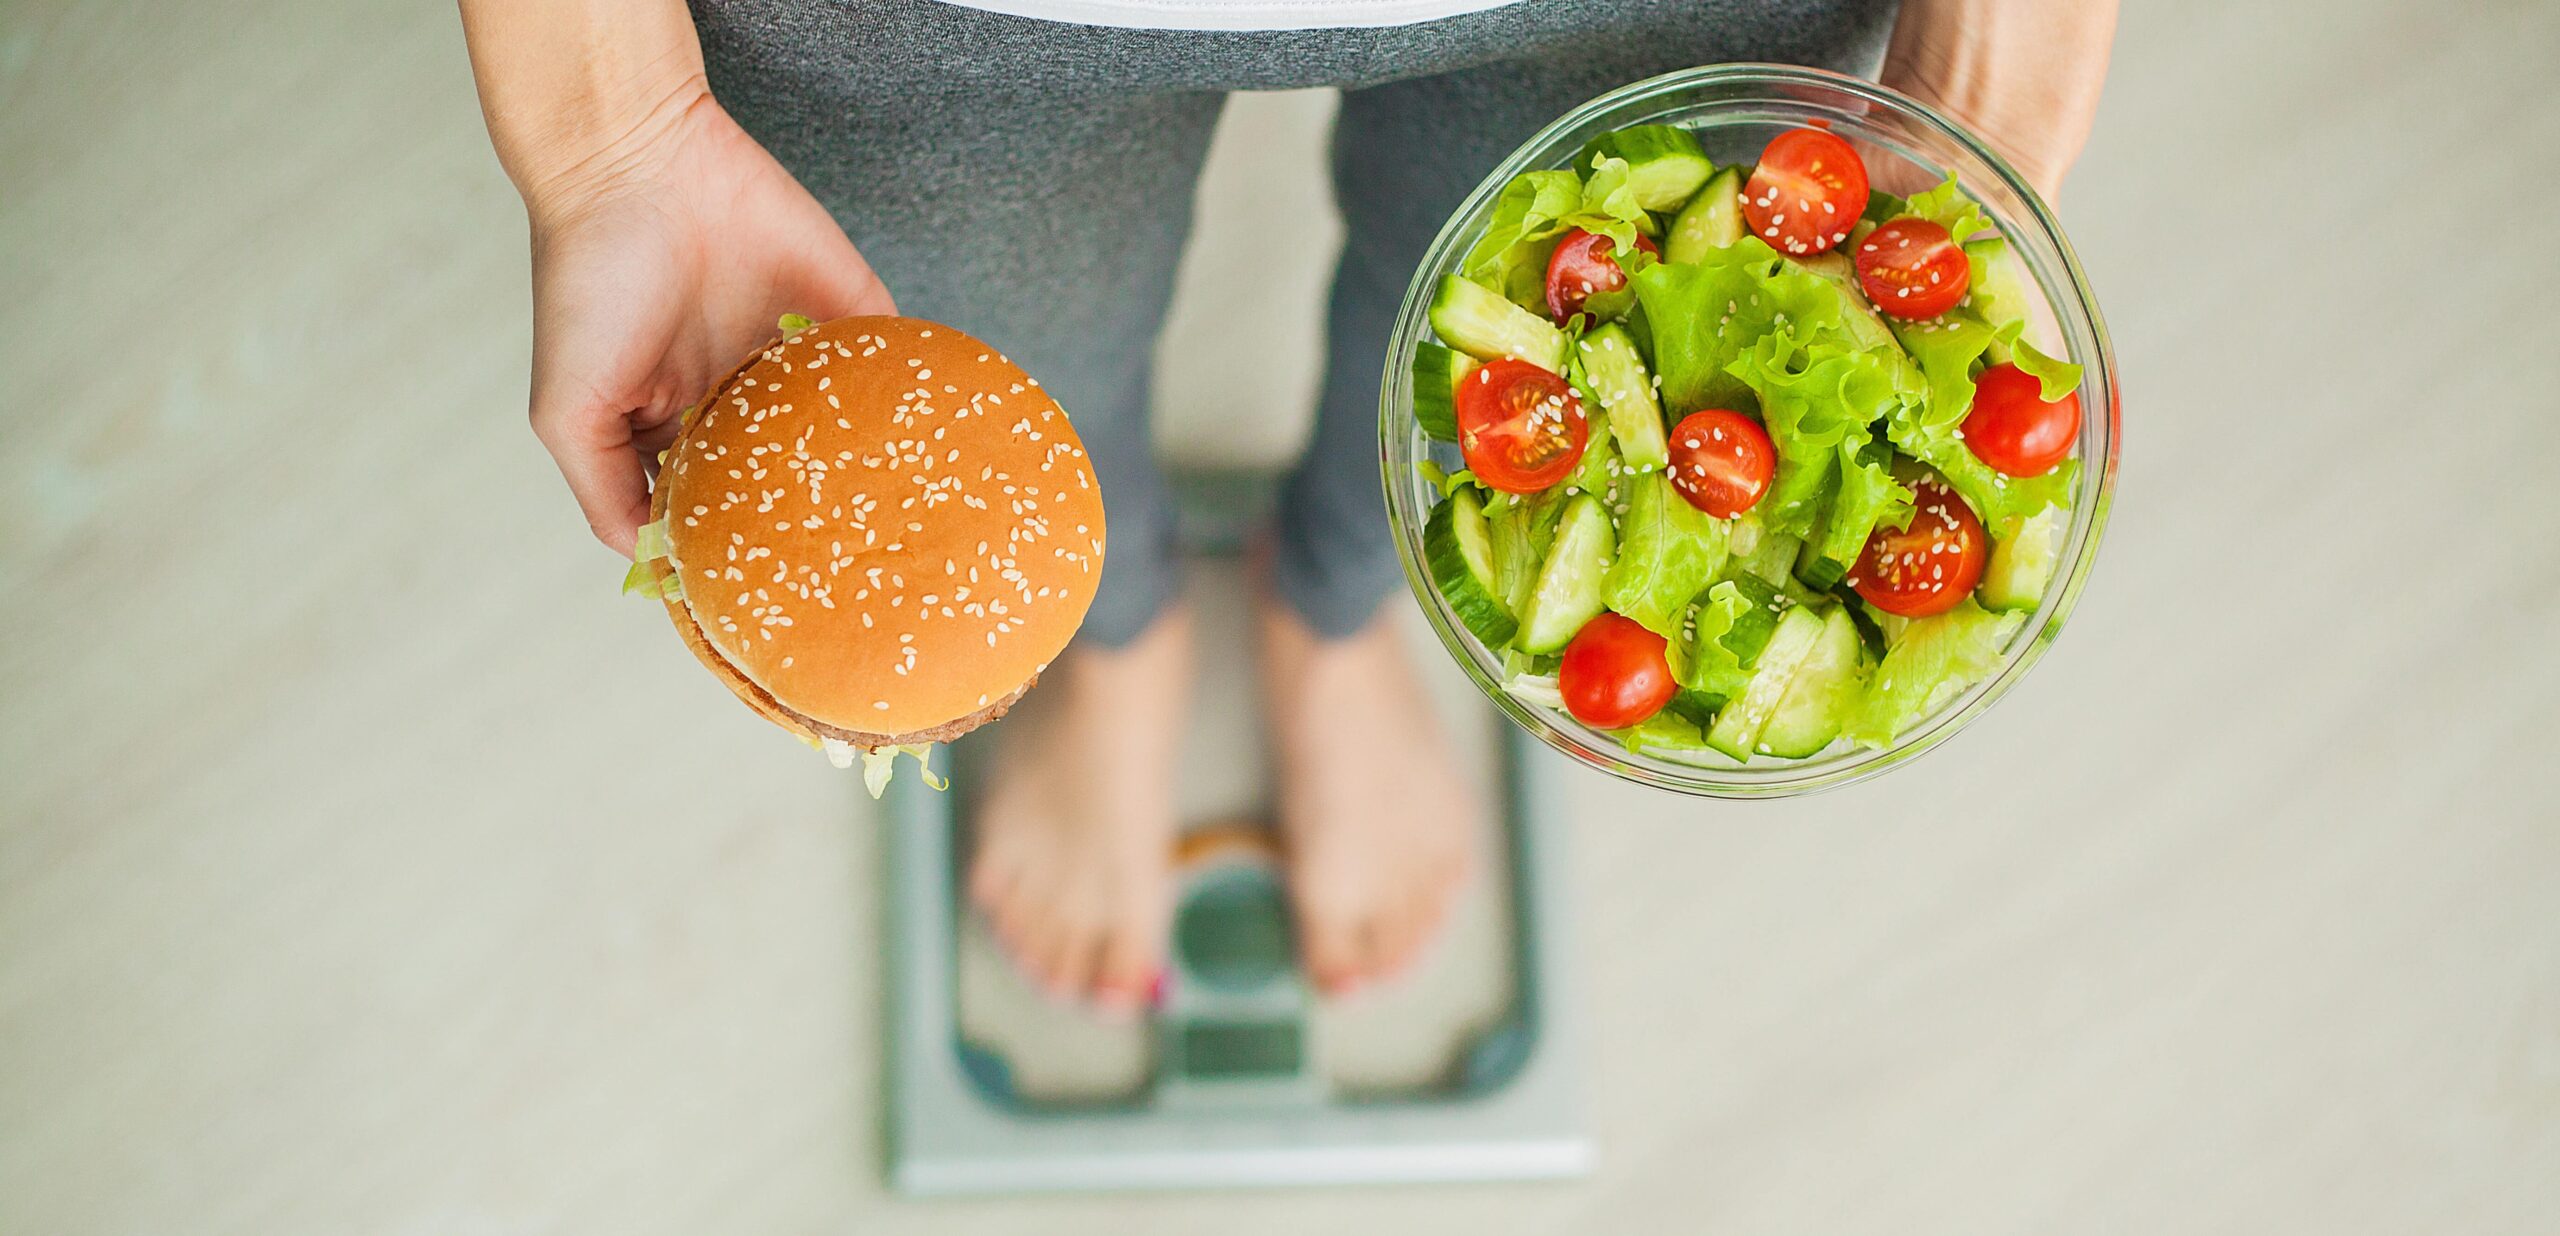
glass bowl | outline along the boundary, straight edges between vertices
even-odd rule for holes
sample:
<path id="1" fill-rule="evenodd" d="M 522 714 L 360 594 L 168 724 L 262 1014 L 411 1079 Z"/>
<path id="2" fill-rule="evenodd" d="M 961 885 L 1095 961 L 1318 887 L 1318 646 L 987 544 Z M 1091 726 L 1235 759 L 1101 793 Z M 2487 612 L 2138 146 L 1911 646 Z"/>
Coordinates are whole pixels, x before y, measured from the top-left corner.
<path id="1" fill-rule="evenodd" d="M 1549 746 L 1631 781 L 1676 792 L 1730 798 L 1781 797 L 1838 787 L 1904 763 L 1950 738 L 2009 691 L 2055 639 L 2089 574 L 2112 497 L 2118 458 L 2117 388 L 2114 360 L 2094 295 L 2050 210 L 2012 167 L 1963 127 L 1927 105 L 1867 81 L 1827 71 L 1768 64 L 1724 64 L 1671 73 L 1607 93 L 1565 114 L 1519 148 L 1481 183 L 1438 234 L 1413 278 L 1394 328 L 1381 398 L 1381 461 L 1387 503 L 1405 572 L 1425 615 L 1466 673 L 1511 718 Z M 2082 462 L 2054 578 L 2040 606 L 2011 638 L 1995 671 L 1907 728 L 1883 750 L 1836 744 L 1811 758 L 1738 761 L 1702 754 L 1695 763 L 1632 751 L 1560 709 L 1506 691 L 1498 658 L 1463 627 L 1429 580 L 1421 537 L 1437 491 L 1417 473 L 1425 458 L 1453 470 L 1461 465 L 1454 445 L 1427 439 L 1413 420 L 1411 355 L 1429 331 L 1426 308 L 1439 279 L 1455 270 L 1505 183 L 1523 171 L 1567 167 L 1591 136 L 1634 124 L 1673 124 L 1692 130 L 1718 166 L 1751 160 L 1778 131 L 1818 122 L 1859 147 L 1877 189 L 1908 195 L 1954 175 L 2012 243 L 2044 302 L 2030 324 L 2030 339 L 2085 368 L 2078 456 Z"/>

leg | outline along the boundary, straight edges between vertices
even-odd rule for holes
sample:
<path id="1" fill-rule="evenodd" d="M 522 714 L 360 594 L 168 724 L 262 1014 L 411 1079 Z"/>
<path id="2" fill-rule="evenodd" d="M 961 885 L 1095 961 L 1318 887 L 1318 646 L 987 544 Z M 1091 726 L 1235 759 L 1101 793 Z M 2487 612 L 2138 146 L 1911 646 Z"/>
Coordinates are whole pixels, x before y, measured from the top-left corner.
<path id="1" fill-rule="evenodd" d="M 1310 450 L 1283 487 L 1273 579 L 1262 617 L 1299 933 L 1310 972 L 1335 987 L 1394 972 L 1406 964 L 1442 918 L 1472 838 L 1469 796 L 1382 606 L 1402 583 L 1376 471 L 1378 394 L 1393 317 L 1430 240 L 1475 184 L 1519 144 L 1564 111 L 1611 88 L 1694 63 L 1751 58 L 1870 70 L 1880 56 L 1893 8 L 1875 0 L 1748 6 L 1714 2 L 1662 7 L 1592 3 L 1575 12 L 1531 0 L 1484 16 L 1517 26 L 1514 58 L 1347 92 L 1335 136 L 1335 182 L 1348 233 L 1331 298 L 1327 370 Z"/>
<path id="2" fill-rule="evenodd" d="M 1148 364 L 1190 217 L 1193 186 L 1223 95 L 1092 90 L 1069 100 L 1043 89 L 948 91 L 934 74 L 981 15 L 941 5 L 908 5 L 895 24 L 901 45 L 887 49 L 865 28 L 801 30 L 800 23 L 863 22 L 881 9 L 758 8 L 749 0 L 699 11 L 716 96 L 835 213 L 908 314 L 946 322 L 988 340 L 1040 379 L 1074 418 L 1105 491 L 1109 538 L 1102 582 L 1078 644 L 1056 662 L 1022 714 L 1002 725 L 974 820 L 968 891 L 1018 965 L 1054 994 L 1134 1007 L 1156 973 L 1170 907 L 1173 776 L 1188 685 L 1188 623 L 1165 609 L 1175 591 L 1169 503 L 1148 449 Z M 796 56 L 843 57 L 849 49 L 877 53 L 856 63 L 802 63 Z"/>

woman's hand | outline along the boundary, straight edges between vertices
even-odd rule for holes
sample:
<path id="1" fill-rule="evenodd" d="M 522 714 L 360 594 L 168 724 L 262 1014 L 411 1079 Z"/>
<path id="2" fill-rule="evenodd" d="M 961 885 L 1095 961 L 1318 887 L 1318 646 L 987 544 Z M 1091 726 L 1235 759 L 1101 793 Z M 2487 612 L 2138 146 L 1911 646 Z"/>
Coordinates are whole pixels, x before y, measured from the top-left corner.
<path id="1" fill-rule="evenodd" d="M 2103 82 L 2116 19 L 2117 0 L 1905 0 L 1882 72 L 1882 83 L 1940 107 L 1986 137 L 2049 201 L 2087 141 Z"/>
<path id="2" fill-rule="evenodd" d="M 655 453 L 673 441 L 681 413 L 752 349 L 775 335 L 779 316 L 796 312 L 822 320 L 849 314 L 894 313 L 893 299 L 830 215 L 703 91 L 671 108 L 664 121 L 618 150 L 525 189 L 533 241 L 534 339 L 530 417 L 600 541 L 628 556 L 647 513 Z"/>
<path id="3" fill-rule="evenodd" d="M 680 414 L 753 348 L 775 335 L 782 313 L 820 318 L 895 311 L 891 297 L 833 219 L 709 94 L 696 32 L 684 0 L 460 0 L 463 25 L 493 146 L 526 203 L 532 234 L 534 332 L 531 419 L 600 540 L 628 556 L 647 514 L 654 454 L 674 440 Z"/>

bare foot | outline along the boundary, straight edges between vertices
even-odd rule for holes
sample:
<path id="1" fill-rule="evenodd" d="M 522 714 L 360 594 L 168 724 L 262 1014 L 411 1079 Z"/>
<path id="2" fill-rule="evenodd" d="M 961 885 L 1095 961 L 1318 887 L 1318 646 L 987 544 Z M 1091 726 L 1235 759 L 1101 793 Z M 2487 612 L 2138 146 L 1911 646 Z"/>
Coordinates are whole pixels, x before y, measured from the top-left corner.
<path id="1" fill-rule="evenodd" d="M 1170 909 L 1170 853 L 1176 831 L 1174 776 L 1191 671 L 1191 625 L 1188 613 L 1175 609 L 1122 650 L 1072 648 L 1055 662 L 1019 717 L 1007 720 L 976 817 L 969 893 L 1017 964 L 1056 999 L 1088 998 L 1100 1009 L 1125 1014 L 1145 1003 L 1160 971 Z"/>
<path id="2" fill-rule="evenodd" d="M 1387 608 L 1349 639 L 1321 642 L 1283 602 L 1265 592 L 1257 603 L 1262 668 L 1277 758 L 1280 818 L 1302 963 L 1321 992 L 1339 994 L 1403 971 L 1435 935 L 1474 856 L 1478 807 Z"/>

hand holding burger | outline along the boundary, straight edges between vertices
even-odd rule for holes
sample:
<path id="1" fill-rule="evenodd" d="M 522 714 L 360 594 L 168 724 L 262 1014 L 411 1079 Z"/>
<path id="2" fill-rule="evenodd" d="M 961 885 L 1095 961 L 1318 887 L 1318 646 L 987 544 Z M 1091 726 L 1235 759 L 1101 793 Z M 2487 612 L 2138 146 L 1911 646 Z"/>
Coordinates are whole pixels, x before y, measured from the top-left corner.
<path id="1" fill-rule="evenodd" d="M 1106 540 L 1101 492 L 1069 419 L 1032 378 L 986 344 L 949 327 L 902 317 L 865 316 L 818 324 L 786 318 L 785 336 L 746 359 L 688 412 L 662 462 L 629 585 L 661 598 L 685 643 L 746 705 L 846 764 L 862 753 L 876 795 L 897 752 L 953 738 L 1003 714 L 1080 626 L 1099 578 Z"/>

